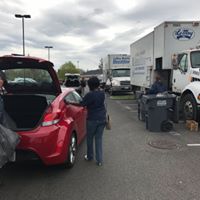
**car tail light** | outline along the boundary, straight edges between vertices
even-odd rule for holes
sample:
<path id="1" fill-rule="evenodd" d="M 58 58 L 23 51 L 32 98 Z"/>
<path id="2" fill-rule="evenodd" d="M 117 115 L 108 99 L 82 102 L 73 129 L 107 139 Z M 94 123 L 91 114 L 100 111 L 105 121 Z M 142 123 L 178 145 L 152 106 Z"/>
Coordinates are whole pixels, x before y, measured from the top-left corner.
<path id="1" fill-rule="evenodd" d="M 48 126 L 56 124 L 60 121 L 61 117 L 61 110 L 55 111 L 57 112 L 53 111 L 53 110 L 52 106 L 50 106 L 45 113 L 42 124 L 42 126 Z"/>

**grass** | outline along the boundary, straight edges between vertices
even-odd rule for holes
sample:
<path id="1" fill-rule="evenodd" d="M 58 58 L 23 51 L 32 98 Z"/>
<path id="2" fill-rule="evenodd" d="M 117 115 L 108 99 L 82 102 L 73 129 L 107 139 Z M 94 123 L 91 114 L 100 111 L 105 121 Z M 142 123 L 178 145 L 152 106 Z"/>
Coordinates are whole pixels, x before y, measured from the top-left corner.
<path id="1" fill-rule="evenodd" d="M 110 99 L 117 100 L 134 100 L 135 98 L 133 94 L 129 95 L 116 95 L 110 96 Z"/>

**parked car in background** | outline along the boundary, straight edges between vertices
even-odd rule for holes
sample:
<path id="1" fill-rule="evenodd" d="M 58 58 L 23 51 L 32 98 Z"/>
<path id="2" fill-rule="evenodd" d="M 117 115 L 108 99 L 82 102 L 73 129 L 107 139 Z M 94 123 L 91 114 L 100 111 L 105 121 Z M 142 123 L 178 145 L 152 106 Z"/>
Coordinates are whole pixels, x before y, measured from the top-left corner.
<path id="1" fill-rule="evenodd" d="M 33 79 L 31 78 L 27 78 L 17 77 L 16 79 L 15 77 L 13 81 L 9 81 L 11 84 L 11 82 L 14 83 L 25 83 L 23 82 L 30 83 L 36 83 L 34 84 L 38 83 Z"/>
<path id="2" fill-rule="evenodd" d="M 73 88 L 80 94 L 81 94 L 81 90 L 80 79 L 80 74 L 76 74 L 66 73 L 65 76 L 64 86 L 69 88 Z"/>
<path id="3" fill-rule="evenodd" d="M 44 164 L 49 165 L 62 164 L 68 167 L 72 167 L 75 163 L 77 147 L 84 138 L 86 133 L 86 116 L 87 112 L 85 108 L 78 105 L 81 100 L 81 98 L 73 88 L 67 88 L 62 92 L 57 76 L 53 68 L 53 63 L 39 58 L 12 56 L 4 56 L 0 58 L 0 69 L 4 72 L 7 79 L 5 86 L 7 93 L 3 97 L 6 111 L 16 124 L 17 127 L 15 131 L 21 136 L 21 141 L 17 148 L 17 158 L 26 156 L 29 159 L 41 159 Z"/>
<path id="4" fill-rule="evenodd" d="M 100 87 L 103 88 L 104 88 L 105 84 L 104 86 L 103 79 L 103 74 L 101 74 L 96 77 L 99 79 L 100 83 Z"/>

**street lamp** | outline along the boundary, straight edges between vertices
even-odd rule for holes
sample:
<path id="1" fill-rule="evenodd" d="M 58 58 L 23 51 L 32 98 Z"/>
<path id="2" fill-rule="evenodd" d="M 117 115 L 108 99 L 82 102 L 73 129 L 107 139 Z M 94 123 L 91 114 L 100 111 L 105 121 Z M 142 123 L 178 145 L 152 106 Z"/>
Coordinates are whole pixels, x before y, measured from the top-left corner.
<path id="1" fill-rule="evenodd" d="M 79 68 L 79 61 L 77 61 L 77 68 Z"/>
<path id="2" fill-rule="evenodd" d="M 25 39 L 24 34 L 24 18 L 31 18 L 31 15 L 29 15 L 25 14 L 27 15 L 15 14 L 16 19 L 17 18 L 21 18 L 22 20 L 22 34 L 23 48 L 23 55 L 25 55 L 25 40 L 24 37 Z"/>
<path id="3" fill-rule="evenodd" d="M 54 47 L 52 46 L 46 46 L 44 47 L 48 49 L 48 60 L 50 60 L 50 49 Z"/>

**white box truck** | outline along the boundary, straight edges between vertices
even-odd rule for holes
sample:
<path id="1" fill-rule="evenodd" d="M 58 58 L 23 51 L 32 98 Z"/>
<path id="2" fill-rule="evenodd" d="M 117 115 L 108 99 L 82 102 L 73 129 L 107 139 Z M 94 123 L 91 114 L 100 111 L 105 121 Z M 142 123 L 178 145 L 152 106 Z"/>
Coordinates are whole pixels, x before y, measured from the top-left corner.
<path id="1" fill-rule="evenodd" d="M 198 46 L 200 43 L 200 21 L 172 21 L 168 22 L 165 22 L 154 28 L 153 32 L 152 32 L 130 45 L 131 65 L 131 85 L 135 91 L 138 87 L 142 90 L 150 88 L 154 81 L 156 73 L 160 74 L 164 83 L 168 89 L 180 96 L 180 108 L 186 120 L 187 119 L 193 119 L 198 120 L 200 104 L 200 50 Z"/>
<path id="2" fill-rule="evenodd" d="M 130 55 L 124 54 L 108 54 L 103 60 L 103 81 L 105 85 L 106 90 L 107 90 L 112 94 L 119 92 L 127 92 L 131 91 L 130 80 Z"/>

